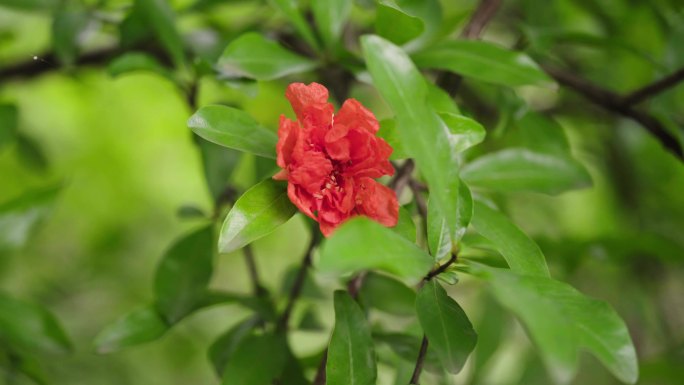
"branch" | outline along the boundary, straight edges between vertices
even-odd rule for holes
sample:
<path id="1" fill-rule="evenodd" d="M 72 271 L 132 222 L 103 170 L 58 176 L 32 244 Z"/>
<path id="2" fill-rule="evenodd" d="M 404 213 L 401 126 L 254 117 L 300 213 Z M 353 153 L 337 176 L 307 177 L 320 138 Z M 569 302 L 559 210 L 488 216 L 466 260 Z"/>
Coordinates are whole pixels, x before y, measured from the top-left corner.
<path id="1" fill-rule="evenodd" d="M 481 0 L 459 36 L 464 39 L 475 40 L 479 39 L 485 28 L 495 15 L 500 7 L 502 0 Z M 436 83 L 437 85 L 449 93 L 453 99 L 459 87 L 462 80 L 462 76 L 448 71 L 439 71 Z"/>
<path id="2" fill-rule="evenodd" d="M 278 321 L 277 329 L 282 331 L 287 330 L 290 317 L 294 306 L 301 293 L 305 281 L 308 268 L 311 267 L 313 250 L 319 241 L 318 232 L 314 230 L 312 233 L 312 238 L 303 260 L 300 266 L 291 289 L 286 307 Z"/>
<path id="3" fill-rule="evenodd" d="M 401 166 L 397 168 L 397 171 L 392 180 L 388 183 L 388 187 L 394 190 L 398 198 L 409 183 L 412 177 L 412 173 L 415 167 L 415 163 L 412 159 L 408 159 Z"/>
<path id="4" fill-rule="evenodd" d="M 559 83 L 572 89 L 586 98 L 595 104 L 602 107 L 607 110 L 629 118 L 637 122 L 649 131 L 660 141 L 663 146 L 675 155 L 681 160 L 684 159 L 684 152 L 677 138 L 666 129 L 663 124 L 650 114 L 636 109 L 625 103 L 623 98 L 618 94 L 600 87 L 586 80 L 571 73 L 553 67 L 543 66 L 541 67 Z"/>
<path id="5" fill-rule="evenodd" d="M 628 107 L 642 102 L 676 85 L 684 80 L 684 67 L 662 79 L 641 88 L 624 97 L 621 102 Z"/>
<path id="6" fill-rule="evenodd" d="M 427 353 L 428 343 L 428 338 L 424 335 L 422 339 L 421 345 L 414 370 L 409 384 L 415 385 L 419 384 L 420 375 L 421 375 L 424 362 Z"/>

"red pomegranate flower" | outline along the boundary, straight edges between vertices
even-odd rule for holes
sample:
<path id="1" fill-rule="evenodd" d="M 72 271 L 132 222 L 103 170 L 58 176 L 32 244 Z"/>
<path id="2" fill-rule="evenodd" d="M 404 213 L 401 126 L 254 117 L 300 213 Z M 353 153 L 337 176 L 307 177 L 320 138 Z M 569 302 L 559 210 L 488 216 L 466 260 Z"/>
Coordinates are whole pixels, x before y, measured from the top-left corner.
<path id="1" fill-rule="evenodd" d="M 299 121 L 293 121 L 281 115 L 278 133 L 277 154 L 277 163 L 282 169 L 273 179 L 288 181 L 288 197 L 305 214 L 318 222 L 323 235 L 329 236 L 335 228 L 351 217 L 358 215 L 364 215 L 386 226 L 396 226 L 398 218 L 398 203 L 395 191 L 373 180 L 384 175 L 391 175 L 395 172 L 388 159 L 393 150 L 384 140 L 376 136 L 379 125 L 373 114 L 354 99 L 347 99 L 335 116 L 332 104 L 328 103 L 328 90 L 320 84 L 312 83 L 308 86 L 302 83 L 293 83 L 288 86 L 286 94 Z"/>

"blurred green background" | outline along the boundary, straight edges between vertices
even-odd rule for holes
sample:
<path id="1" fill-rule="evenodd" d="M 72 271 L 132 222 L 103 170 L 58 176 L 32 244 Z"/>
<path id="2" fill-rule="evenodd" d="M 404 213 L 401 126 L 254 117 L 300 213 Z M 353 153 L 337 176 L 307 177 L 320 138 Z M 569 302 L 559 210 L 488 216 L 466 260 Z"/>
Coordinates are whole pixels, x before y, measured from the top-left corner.
<path id="1" fill-rule="evenodd" d="M 60 189 L 51 211 L 25 246 L 13 252 L 0 254 L 0 288 L 15 297 L 43 304 L 57 316 L 75 345 L 74 354 L 40 357 L 52 384 L 218 384 L 205 351 L 215 337 L 248 313 L 233 305 L 220 306 L 194 314 L 157 342 L 109 355 L 97 355 L 92 346 L 93 336 L 119 316 L 151 300 L 154 266 L 173 240 L 202 222 L 177 216 L 180 206 L 191 205 L 212 212 L 212 198 L 204 182 L 201 157 L 185 121 L 193 112 L 178 89 L 162 76 L 143 72 L 112 78 L 104 68 L 67 67 L 26 78 L 6 78 L 0 84 L 0 102 L 16 104 L 19 110 L 19 131 L 42 150 L 45 163 L 16 144 L 0 147 L 0 204 L 35 188 L 58 185 Z M 608 114 L 566 90 L 525 87 L 504 91 L 466 79 L 457 101 L 487 127 L 488 138 L 480 151 L 509 143 L 504 131 L 512 124 L 520 103 L 556 116 L 570 139 L 574 155 L 590 170 L 594 186 L 552 197 L 526 193 L 510 194 L 501 199 L 514 221 L 540 243 L 556 279 L 567 281 L 584 293 L 610 302 L 627 323 L 640 356 L 641 384 L 676 384 L 684 382 L 684 166 L 637 124 Z M 527 43 L 530 54 L 564 61 L 587 78 L 617 92 L 628 92 L 684 66 L 684 9 L 679 1 L 519 1 L 506 2 L 484 37 L 508 45 Z M 512 384 L 544 384 L 550 381 L 519 324 L 493 307 L 474 282 L 465 280 L 455 294 L 479 330 L 493 330 L 489 335 L 498 349 L 475 380 L 470 367 L 453 383 Z M 207 58 L 215 57 L 227 42 L 245 29 L 281 28 L 284 19 L 262 2 L 207 1 L 197 12 L 186 11 L 195 1 L 173 1 L 181 30 Z M 200 83 L 199 105 L 221 103 L 239 106 L 266 126 L 275 130 L 280 113 L 292 114 L 283 96 L 287 82 L 315 80 L 309 75 L 236 87 L 208 78 Z M 36 58 L 40 62 L 51 47 L 51 15 L 0 7 L 0 68 Z M 301 258 L 308 242 L 304 219 L 298 214 L 286 225 L 255 244 L 256 257 L 266 285 L 278 295 L 285 272 Z M 679 86 L 650 100 L 648 107 L 680 136 L 684 125 L 684 87 Z M 242 292 L 250 290 L 244 263 L 238 252 L 218 258 L 212 286 Z M 593 359 L 585 357 L 575 384 L 608 384 L 617 382 Z M 83 41 L 85 49 L 109 45 L 118 37 L 104 17 Z M 253 157 L 243 155 L 232 180 L 241 191 L 257 182 L 257 169 Z M 390 112 L 371 87 L 356 84 L 351 93 L 373 109 L 380 119 Z M 296 333 L 303 354 L 312 354 L 327 341 L 327 331 Z M 475 1 L 444 2 L 444 17 L 459 27 Z M 359 2 L 352 15 L 360 30 L 372 30 L 372 10 Z M 123 1 L 82 1 L 118 16 L 131 2 Z M 322 307 L 319 315 L 330 324 L 330 302 L 312 301 Z M 488 338 L 481 332 L 480 350 Z"/>

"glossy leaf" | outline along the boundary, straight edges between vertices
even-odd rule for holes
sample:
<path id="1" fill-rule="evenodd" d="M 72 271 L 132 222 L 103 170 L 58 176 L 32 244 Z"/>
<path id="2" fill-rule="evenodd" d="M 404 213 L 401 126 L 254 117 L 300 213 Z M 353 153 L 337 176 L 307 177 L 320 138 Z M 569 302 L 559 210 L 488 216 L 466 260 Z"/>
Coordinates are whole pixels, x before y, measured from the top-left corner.
<path id="1" fill-rule="evenodd" d="M 309 24 L 303 16 L 298 7 L 298 0 L 270 0 L 270 2 L 274 7 L 282 12 L 290 21 L 299 35 L 315 50 L 320 50 L 320 46 Z"/>
<path id="2" fill-rule="evenodd" d="M 296 213 L 297 209 L 289 200 L 286 189 L 287 185 L 281 182 L 277 182 L 269 178 L 259 183 L 247 191 L 237 201 L 228 214 L 221 229 L 219 243 L 219 252 L 227 253 L 240 248 L 268 234 L 287 221 Z"/>
<path id="3" fill-rule="evenodd" d="M 68 65 L 73 64 L 78 54 L 81 35 L 86 29 L 90 22 L 89 18 L 90 16 L 86 11 L 78 9 L 64 9 L 57 12 L 54 17 L 52 28 L 53 47 L 57 56 L 61 62 Z"/>
<path id="4" fill-rule="evenodd" d="M 180 34 L 175 25 L 175 15 L 169 3 L 164 0 L 136 0 L 135 6 L 144 18 L 173 60 L 176 66 L 182 66 L 185 60 L 184 45 Z"/>
<path id="5" fill-rule="evenodd" d="M 37 11 L 47 11 L 55 9 L 59 4 L 59 0 L 0 0 L 0 7 L 5 7 L 14 8 L 22 10 Z"/>
<path id="6" fill-rule="evenodd" d="M 46 217 L 50 212 L 59 191 L 59 187 L 47 187 L 26 192 L 22 195 L 5 203 L 0 204 L 0 253 L 16 250 L 24 246 L 28 241 L 42 219 Z"/>
<path id="7" fill-rule="evenodd" d="M 168 323 L 173 324 L 195 309 L 206 295 L 208 286 L 213 270 L 214 243 L 213 226 L 207 226 L 184 237 L 175 243 L 164 255 L 157 269 L 154 283 L 157 307 Z"/>
<path id="8" fill-rule="evenodd" d="M 71 351 L 71 343 L 56 318 L 47 310 L 39 305 L 18 300 L 0 291 L 0 339 L 14 349 L 19 350 L 27 349 L 31 351 L 54 353 L 65 353 Z"/>
<path id="9" fill-rule="evenodd" d="M 252 332 L 252 331 L 259 322 L 259 317 L 252 317 L 239 323 L 231 328 L 212 343 L 209 349 L 208 354 L 210 360 L 218 376 L 221 377 L 225 370 L 227 364 L 239 346 Z"/>
<path id="10" fill-rule="evenodd" d="M 321 271 L 343 274 L 359 272 L 364 270 L 379 269 L 404 279 L 410 283 L 416 283 L 428 273 L 433 264 L 432 258 L 412 242 L 391 230 L 369 219 L 362 217 L 358 217 L 348 221 L 335 231 L 333 235 L 325 241 L 322 247 L 320 260 L 317 267 Z"/>
<path id="11" fill-rule="evenodd" d="M 335 317 L 335 325 L 329 345 L 326 372 L 328 385 L 375 385 L 377 376 L 377 364 L 369 325 L 361 308 L 346 291 L 336 291 L 334 295 Z"/>
<path id="12" fill-rule="evenodd" d="M 463 115 L 450 113 L 440 113 L 439 116 L 446 125 L 448 129 L 448 137 L 453 153 L 460 153 L 477 144 L 484 140 L 486 132 L 483 126 L 476 121 Z"/>
<path id="13" fill-rule="evenodd" d="M 277 142 L 277 135 L 273 132 L 262 126 L 248 114 L 240 110 L 231 107 L 215 105 L 203 107 L 190 117 L 187 124 L 196 134 L 209 141 L 226 147 L 270 158 L 275 158 L 275 146 Z"/>
<path id="14" fill-rule="evenodd" d="M 505 270 L 480 266 L 476 267 L 490 282 L 492 291 L 497 300 L 515 314 L 526 327 L 527 332 L 536 345 L 553 377 L 560 383 L 568 383 L 577 371 L 578 362 L 577 357 L 579 350 L 586 350 L 594 355 L 620 380 L 627 383 L 635 383 L 638 376 L 638 368 L 636 354 L 631 338 L 623 320 L 618 315 L 608 303 L 587 297 L 567 284 L 546 277 L 521 275 Z"/>
<path id="15" fill-rule="evenodd" d="M 223 376 L 223 385 L 266 385 L 270 384 L 282 373 L 289 355 L 285 336 L 269 333 L 259 335 L 251 335 L 243 339 L 236 348 L 226 366 Z"/>
<path id="16" fill-rule="evenodd" d="M 363 280 L 363 284 L 359 292 L 359 297 L 363 304 L 386 312 L 392 314 L 410 316 L 415 315 L 415 300 L 416 296 L 414 291 L 403 283 L 395 279 L 385 275 L 369 272 Z"/>
<path id="17" fill-rule="evenodd" d="M 162 317 L 157 311 L 154 306 L 146 306 L 123 316 L 103 329 L 96 337 L 94 342 L 97 352 L 102 354 L 115 352 L 124 348 L 142 344 L 158 339 L 168 330 L 168 326 L 164 321 Z"/>
<path id="18" fill-rule="evenodd" d="M 456 40 L 437 44 L 413 56 L 415 63 L 422 68 L 434 68 L 447 70 L 482 81 L 508 86 L 535 85 L 548 85 L 553 83 L 542 69 L 528 56 L 522 53 L 509 50 L 491 43 L 480 41 Z"/>
<path id="19" fill-rule="evenodd" d="M 591 177 L 583 166 L 577 161 L 566 155 L 555 155 L 532 152 L 526 149 L 512 148 L 484 155 L 467 164 L 463 169 L 461 176 L 470 186 L 499 191 L 530 191 L 551 194 L 558 194 L 568 190 L 584 188 L 591 185 Z"/>
<path id="20" fill-rule="evenodd" d="M 362 38 L 363 52 L 375 86 L 396 115 L 397 132 L 405 150 L 415 161 L 430 186 L 431 195 L 442 213 L 446 213 L 447 224 L 452 231 L 457 230 L 456 217 L 458 194 L 458 167 L 451 149 L 446 126 L 435 112 L 429 108 L 426 101 L 428 92 L 425 80 L 405 53 L 400 48 L 377 36 L 367 35 Z"/>
<path id="21" fill-rule="evenodd" d="M 344 26 L 351 12 L 353 3 L 352 0 L 319 0 L 311 3 L 314 18 L 319 31 L 325 45 L 330 48 L 334 48 L 338 46 Z"/>
<path id="22" fill-rule="evenodd" d="M 453 299 L 449 297 L 444 289 L 432 280 L 428 282 L 419 290 L 416 300 L 416 311 L 422 328 L 429 341 L 429 348 L 436 351 L 444 368 L 451 373 L 459 373 L 477 343 L 477 336 L 468 318 L 463 310 Z"/>
<path id="23" fill-rule="evenodd" d="M 15 105 L 7 104 L 0 104 L 0 151 L 5 146 L 15 141 L 18 127 L 18 110 Z"/>
<path id="24" fill-rule="evenodd" d="M 404 44 L 422 34 L 425 28 L 423 21 L 419 18 L 406 13 L 392 0 L 383 0 L 378 3 L 375 24 L 375 30 L 378 35 L 383 37 L 396 44 Z"/>
<path id="25" fill-rule="evenodd" d="M 549 273 L 544 256 L 538 246 L 502 213 L 492 208 L 481 202 L 476 200 L 474 203 L 474 212 L 472 222 L 473 226 L 477 232 L 492 242 L 503 256 L 512 270 L 517 273 L 524 274 L 549 277 Z"/>
<path id="26" fill-rule="evenodd" d="M 427 234 L 428 240 L 428 246 L 432 256 L 438 261 L 451 253 L 454 243 L 459 241 L 465 233 L 473 215 L 473 200 L 468 186 L 464 183 L 459 183 L 459 196 L 457 212 L 457 231 L 453 232 L 449 231 L 444 217 L 432 200 L 428 200 Z"/>
<path id="27" fill-rule="evenodd" d="M 246 77 L 261 80 L 271 80 L 297 73 L 309 71 L 317 67 L 317 63 L 309 59 L 294 53 L 284 48 L 276 42 L 269 40 L 257 33 L 249 32 L 238 37 L 227 46 L 217 63 L 217 68 L 225 77 Z"/>
<path id="28" fill-rule="evenodd" d="M 229 180 L 241 159 L 242 153 L 236 150 L 222 146 L 201 138 L 197 138 L 202 158 L 203 168 L 206 184 L 215 202 L 226 192 L 228 186 Z"/>

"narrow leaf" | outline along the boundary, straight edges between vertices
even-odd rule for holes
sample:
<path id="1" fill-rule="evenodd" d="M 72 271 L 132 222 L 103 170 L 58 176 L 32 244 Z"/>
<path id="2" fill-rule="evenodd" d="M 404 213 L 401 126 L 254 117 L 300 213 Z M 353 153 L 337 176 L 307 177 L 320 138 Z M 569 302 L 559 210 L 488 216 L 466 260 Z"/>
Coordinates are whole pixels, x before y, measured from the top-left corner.
<path id="1" fill-rule="evenodd" d="M 333 49 L 339 45 L 342 31 L 351 11 L 353 5 L 351 0 L 318 0 L 311 3 L 314 18 L 322 39 L 326 46 Z"/>
<path id="2" fill-rule="evenodd" d="M 275 158 L 275 146 L 277 142 L 277 135 L 254 120 L 249 114 L 237 109 L 225 106 L 212 105 L 203 107 L 190 117 L 187 124 L 196 134 L 209 141 L 226 147 L 270 158 Z"/>
<path id="3" fill-rule="evenodd" d="M 489 207 L 485 204 L 476 200 L 474 206 L 474 211 L 472 223 L 476 231 L 483 236 L 491 241 L 506 260 L 511 269 L 515 272 L 532 275 L 549 277 L 549 273 L 544 256 L 538 246 L 502 213 Z"/>
<path id="4" fill-rule="evenodd" d="M 327 385 L 375 385 L 377 375 L 377 364 L 369 325 L 361 308 L 346 291 L 336 291 L 334 295 L 335 317 L 335 325 L 329 346 L 326 368 Z"/>
<path id="5" fill-rule="evenodd" d="M 320 260 L 317 267 L 321 271 L 343 274 L 359 272 L 364 270 L 379 269 L 404 279 L 410 283 L 416 283 L 428 273 L 433 264 L 432 258 L 413 243 L 390 229 L 364 217 L 358 217 L 348 221 L 335 231 L 332 237 L 326 240 L 322 247 Z"/>
<path id="6" fill-rule="evenodd" d="M 552 84 L 552 80 L 546 74 L 530 57 L 522 53 L 509 50 L 491 43 L 480 41 L 459 40 L 439 43 L 413 56 L 416 64 L 422 68 L 435 68 L 447 70 L 469 77 L 491 83 L 508 86 L 535 85 L 547 85 Z"/>
<path id="7" fill-rule="evenodd" d="M 270 0 L 271 4 L 285 15 L 293 25 L 298 34 L 315 50 L 320 51 L 320 46 L 309 24 L 303 16 L 298 7 L 298 0 Z"/>
<path id="8" fill-rule="evenodd" d="M 318 63 L 296 54 L 284 48 L 277 43 L 268 39 L 257 33 L 249 32 L 233 40 L 226 48 L 217 63 L 217 70 L 227 77 L 246 77 L 261 80 L 271 80 L 297 73 L 309 71 L 317 67 Z"/>
<path id="9" fill-rule="evenodd" d="M 463 367 L 468 357 L 475 347 L 477 340 L 477 336 L 470 322 L 462 308 L 451 298 L 441 286 L 433 281 L 429 281 L 419 290 L 416 300 L 416 309 L 420 323 L 429 341 L 429 348 L 436 350 L 440 360 L 445 369 L 451 373 L 458 373 Z"/>
<path id="10" fill-rule="evenodd" d="M 290 201 L 287 195 L 286 184 L 275 181 L 269 178 L 259 183 L 247 191 L 239 198 L 226 217 L 221 230 L 219 242 L 219 252 L 227 253 L 240 248 L 268 234 L 287 221 L 296 213 L 297 209 Z"/>
<path id="11" fill-rule="evenodd" d="M 530 191 L 551 194 L 558 194 L 569 190 L 583 188 L 591 185 L 591 178 L 586 170 L 580 163 L 566 155 L 557 155 L 538 153 L 520 148 L 516 149 L 508 149 L 488 154 L 476 159 L 464 167 L 461 176 L 470 186 L 500 191 Z"/>
<path id="12" fill-rule="evenodd" d="M 185 60 L 185 55 L 183 42 L 175 24 L 175 15 L 169 3 L 164 0 L 136 0 L 135 6 L 144 17 L 146 21 L 178 67 L 182 66 Z"/>
<path id="13" fill-rule="evenodd" d="M 428 246 L 432 256 L 438 261 L 451 253 L 454 243 L 459 241 L 465 233 L 473 215 L 473 200 L 469 189 L 466 184 L 461 182 L 459 185 L 459 196 L 457 212 L 457 230 L 454 232 L 449 231 L 444 216 L 437 208 L 432 200 L 428 201 L 427 233 L 428 239 Z"/>
<path id="14" fill-rule="evenodd" d="M 405 150 L 416 162 L 421 172 L 427 180 L 430 187 L 431 195 L 439 208 L 445 214 L 449 228 L 453 231 L 457 230 L 456 217 L 458 194 L 458 164 L 449 144 L 448 131 L 445 124 L 427 104 L 428 91 L 425 80 L 403 50 L 378 36 L 368 35 L 362 38 L 363 52 L 375 86 L 396 114 L 397 132 Z"/>

